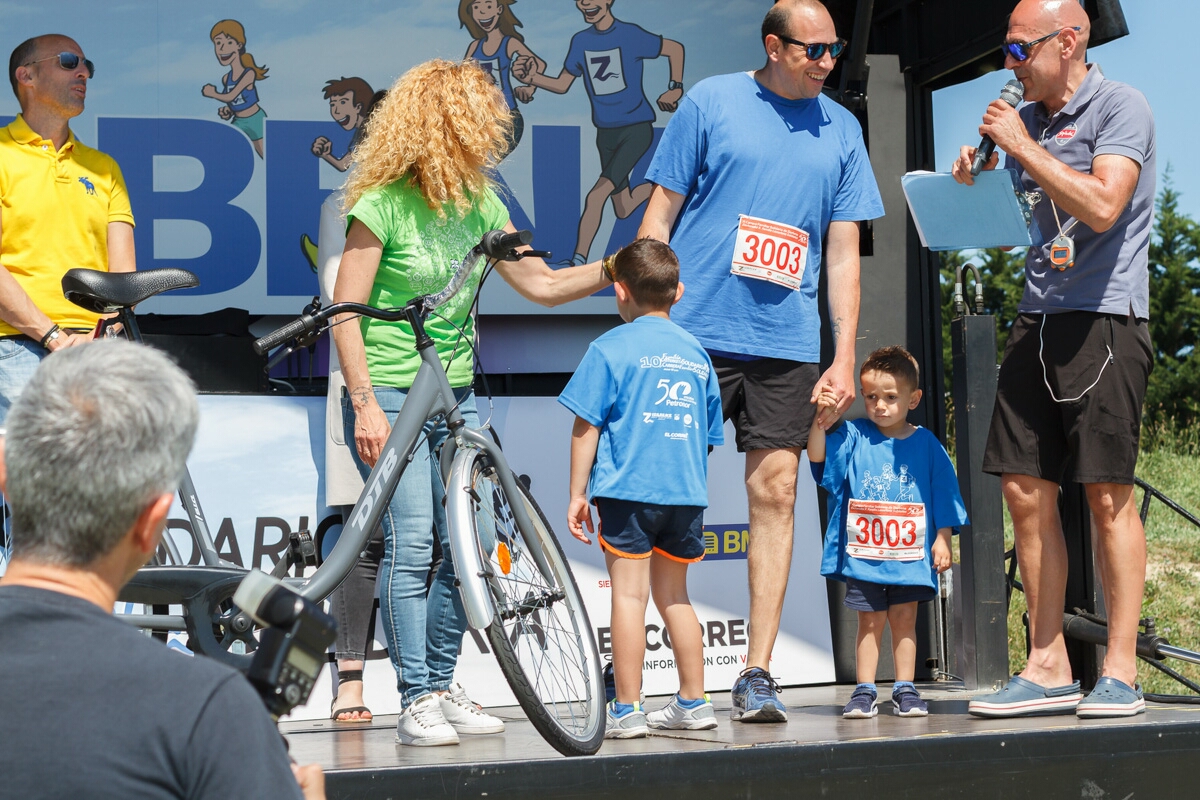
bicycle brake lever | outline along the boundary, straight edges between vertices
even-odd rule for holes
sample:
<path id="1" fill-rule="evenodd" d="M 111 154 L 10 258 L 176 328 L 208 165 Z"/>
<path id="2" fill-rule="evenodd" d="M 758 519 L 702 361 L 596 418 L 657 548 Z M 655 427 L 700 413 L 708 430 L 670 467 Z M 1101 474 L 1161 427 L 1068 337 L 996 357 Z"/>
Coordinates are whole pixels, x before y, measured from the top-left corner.
<path id="1" fill-rule="evenodd" d="M 516 259 L 528 257 L 535 257 L 545 259 L 552 257 L 552 253 L 549 251 L 533 250 L 529 250 L 522 253 L 512 253 L 514 260 Z"/>
<path id="2" fill-rule="evenodd" d="M 278 364 L 293 353 L 296 349 L 294 345 L 288 345 L 279 349 L 267 362 L 265 369 L 268 373 Z"/>

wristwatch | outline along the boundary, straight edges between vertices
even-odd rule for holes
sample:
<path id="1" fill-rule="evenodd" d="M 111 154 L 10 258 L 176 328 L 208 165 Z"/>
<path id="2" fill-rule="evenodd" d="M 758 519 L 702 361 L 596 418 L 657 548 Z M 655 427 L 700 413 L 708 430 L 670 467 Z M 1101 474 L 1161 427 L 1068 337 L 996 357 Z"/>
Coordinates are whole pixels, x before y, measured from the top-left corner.
<path id="1" fill-rule="evenodd" d="M 683 90 L 684 86 L 682 82 L 673 80 L 670 80 L 668 86 L 668 91 L 678 89 Z"/>

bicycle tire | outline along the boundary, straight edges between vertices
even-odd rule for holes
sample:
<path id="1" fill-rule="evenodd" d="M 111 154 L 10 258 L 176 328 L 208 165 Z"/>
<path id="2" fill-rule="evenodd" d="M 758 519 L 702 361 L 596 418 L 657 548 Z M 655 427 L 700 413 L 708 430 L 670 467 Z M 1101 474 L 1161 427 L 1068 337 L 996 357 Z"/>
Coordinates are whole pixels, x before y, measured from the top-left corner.
<path id="1" fill-rule="evenodd" d="M 521 481 L 516 482 L 533 530 L 519 532 L 507 496 L 487 455 L 476 454 L 469 472 L 473 512 L 471 516 L 474 538 L 480 544 L 483 572 L 495 602 L 494 617 L 486 631 L 503 674 L 529 720 L 550 745 L 566 756 L 593 755 L 602 744 L 605 730 L 605 702 L 599 655 L 590 622 L 571 569 L 547 520 Z M 544 554 L 557 586 L 546 580 L 531 553 L 536 547 Z"/>

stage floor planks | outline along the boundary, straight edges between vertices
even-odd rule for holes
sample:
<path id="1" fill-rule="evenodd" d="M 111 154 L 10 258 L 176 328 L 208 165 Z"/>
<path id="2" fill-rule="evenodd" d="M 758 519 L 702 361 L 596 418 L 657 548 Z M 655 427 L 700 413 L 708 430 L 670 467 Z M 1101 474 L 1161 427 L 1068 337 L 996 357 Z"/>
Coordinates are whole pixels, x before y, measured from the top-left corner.
<path id="1" fill-rule="evenodd" d="M 646 740 L 606 741 L 595 757 L 566 759 L 547 745 L 518 708 L 488 709 L 507 721 L 505 735 L 463 737 L 459 746 L 424 748 L 400 746 L 394 742 L 395 715 L 377 717 L 370 725 L 313 721 L 281 723 L 297 763 L 320 763 L 327 772 L 328 797 L 332 798 L 575 798 L 621 796 L 626 798 L 831 797 L 885 790 L 890 797 L 1077 797 L 1128 800 L 1155 792 L 1158 797 L 1198 797 L 1200 789 L 1189 775 L 1200 762 L 1200 706 L 1150 704 L 1146 714 L 1127 720 L 1080 720 L 1071 715 L 998 721 L 967 716 L 968 692 L 934 684 L 919 687 L 931 710 L 927 718 L 902 718 L 891 715 L 889 686 L 881 686 L 880 716 L 869 720 L 843 720 L 841 710 L 853 686 L 788 688 L 781 695 L 790 713 L 787 724 L 749 724 L 729 722 L 730 694 L 713 694 L 719 728 L 700 732 L 652 732 Z M 668 698 L 648 698 L 647 708 L 659 708 Z"/>

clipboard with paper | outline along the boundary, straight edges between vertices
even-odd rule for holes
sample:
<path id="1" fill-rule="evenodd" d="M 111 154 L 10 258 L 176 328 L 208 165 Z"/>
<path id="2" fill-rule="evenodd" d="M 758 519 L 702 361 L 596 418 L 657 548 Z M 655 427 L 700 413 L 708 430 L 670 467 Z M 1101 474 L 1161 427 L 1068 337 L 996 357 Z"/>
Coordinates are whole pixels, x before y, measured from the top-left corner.
<path id="1" fill-rule="evenodd" d="M 912 172 L 902 176 L 902 187 L 922 245 L 933 251 L 940 251 L 997 247 L 1018 247 L 1033 244 L 1030 232 L 1031 206 L 1019 184 L 1015 170 L 997 169 L 980 173 L 972 186 L 957 183 L 949 173 Z"/>

